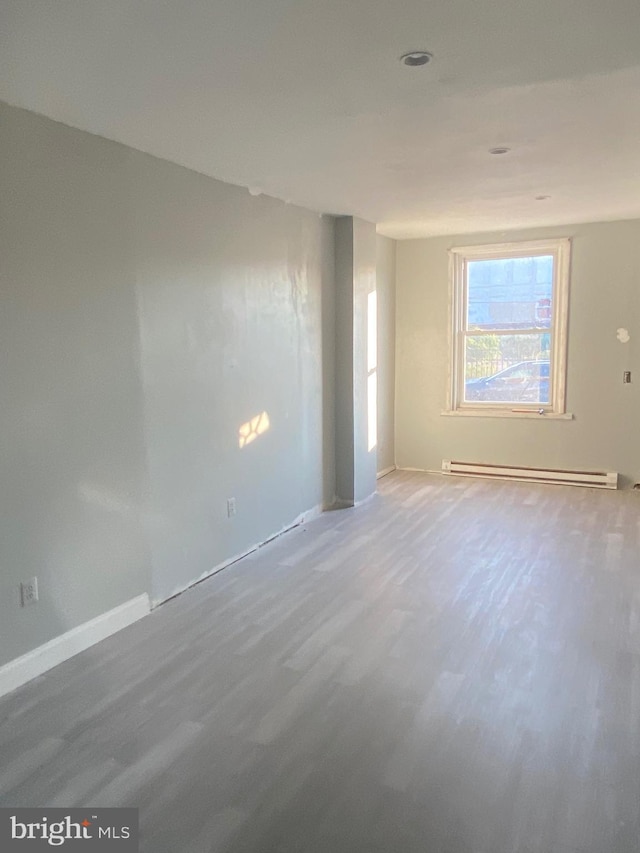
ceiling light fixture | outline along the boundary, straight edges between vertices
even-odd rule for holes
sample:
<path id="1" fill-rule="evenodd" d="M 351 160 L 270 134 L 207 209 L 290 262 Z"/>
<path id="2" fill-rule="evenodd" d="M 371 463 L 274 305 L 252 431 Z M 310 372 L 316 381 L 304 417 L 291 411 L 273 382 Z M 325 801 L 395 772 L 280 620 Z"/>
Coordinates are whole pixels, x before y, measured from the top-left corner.
<path id="1" fill-rule="evenodd" d="M 550 195 L 539 195 L 535 197 L 535 200 L 541 201 L 546 200 L 550 198 Z"/>
<path id="2" fill-rule="evenodd" d="M 411 67 L 416 67 L 423 66 L 429 63 L 433 57 L 433 55 L 426 51 L 412 51 L 401 56 L 400 61 L 405 65 Z"/>
<path id="3" fill-rule="evenodd" d="M 504 147 L 500 146 L 489 149 L 489 153 L 493 155 L 502 155 L 510 152 L 512 150 L 508 147 Z"/>

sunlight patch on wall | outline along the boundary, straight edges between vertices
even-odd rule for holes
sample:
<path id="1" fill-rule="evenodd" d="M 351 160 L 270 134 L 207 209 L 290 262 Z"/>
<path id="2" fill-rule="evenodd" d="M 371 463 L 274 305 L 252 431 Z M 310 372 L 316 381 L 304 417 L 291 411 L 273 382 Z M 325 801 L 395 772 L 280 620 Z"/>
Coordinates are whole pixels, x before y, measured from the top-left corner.
<path id="1" fill-rule="evenodd" d="M 368 294 L 367 329 L 367 368 L 369 373 L 377 368 L 377 291 L 373 291 Z"/>
<path id="2" fill-rule="evenodd" d="M 238 442 L 241 449 L 252 442 L 269 429 L 270 425 L 269 417 L 266 411 L 263 412 L 240 426 L 238 434 Z"/>
<path id="3" fill-rule="evenodd" d="M 373 290 L 368 294 L 367 317 L 367 368 L 368 372 L 367 389 L 367 413 L 368 435 L 368 451 L 370 452 L 377 446 L 377 291 Z"/>

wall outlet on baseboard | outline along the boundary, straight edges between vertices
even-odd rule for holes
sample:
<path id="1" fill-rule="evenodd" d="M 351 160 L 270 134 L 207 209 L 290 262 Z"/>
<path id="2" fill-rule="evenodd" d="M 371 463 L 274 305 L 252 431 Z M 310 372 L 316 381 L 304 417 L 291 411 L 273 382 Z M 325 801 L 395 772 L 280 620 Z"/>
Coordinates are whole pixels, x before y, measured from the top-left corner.
<path id="1" fill-rule="evenodd" d="M 227 498 L 227 517 L 230 518 L 236 516 L 236 501 L 235 497 Z"/>
<path id="2" fill-rule="evenodd" d="M 34 604 L 39 600 L 38 591 L 38 584 L 37 577 L 34 577 L 20 584 L 21 602 L 21 606 L 24 607 Z"/>

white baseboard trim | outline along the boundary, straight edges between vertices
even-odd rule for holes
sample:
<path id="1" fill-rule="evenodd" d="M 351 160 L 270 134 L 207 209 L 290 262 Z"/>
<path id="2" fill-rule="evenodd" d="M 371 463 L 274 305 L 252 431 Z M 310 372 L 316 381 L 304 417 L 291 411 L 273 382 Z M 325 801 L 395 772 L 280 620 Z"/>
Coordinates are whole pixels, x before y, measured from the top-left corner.
<path id="1" fill-rule="evenodd" d="M 403 467 L 397 466 L 397 470 L 402 471 L 422 473 L 431 474 L 437 474 L 442 475 L 442 470 L 437 470 L 427 469 L 412 467 Z"/>
<path id="2" fill-rule="evenodd" d="M 395 464 L 388 467 L 377 473 L 376 478 L 376 479 L 380 479 L 396 470 L 396 466 Z"/>
<path id="3" fill-rule="evenodd" d="M 284 526 L 266 539 L 252 545 L 245 550 L 221 562 L 192 581 L 176 589 L 168 596 L 161 598 L 152 598 L 151 605 L 153 609 L 174 598 L 194 586 L 204 581 L 233 564 L 253 553 L 271 541 L 303 524 L 311 521 L 321 515 L 325 510 L 322 505 L 318 505 L 298 515 L 291 523 Z"/>
<path id="4" fill-rule="evenodd" d="M 150 612 L 149 596 L 145 593 L 68 631 L 0 667 L 0 696 L 5 695 L 45 672 L 142 618 Z"/>

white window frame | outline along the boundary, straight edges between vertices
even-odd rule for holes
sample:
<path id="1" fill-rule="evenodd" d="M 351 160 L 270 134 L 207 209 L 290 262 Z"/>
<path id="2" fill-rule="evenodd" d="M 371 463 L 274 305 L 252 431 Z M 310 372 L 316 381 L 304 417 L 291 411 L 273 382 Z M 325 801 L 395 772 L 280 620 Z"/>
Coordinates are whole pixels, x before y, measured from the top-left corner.
<path id="1" fill-rule="evenodd" d="M 449 374 L 448 379 L 447 406 L 443 413 L 448 415 L 545 418 L 573 418 L 566 411 L 566 377 L 570 256 L 571 243 L 568 238 L 554 238 L 542 240 L 459 247 L 449 249 L 450 298 Z M 467 266 L 469 261 L 526 257 L 537 255 L 553 255 L 554 264 L 550 361 L 550 399 L 548 404 L 530 403 L 464 402 L 464 338 L 467 303 Z M 510 330 L 500 330 L 500 334 L 510 334 Z"/>

